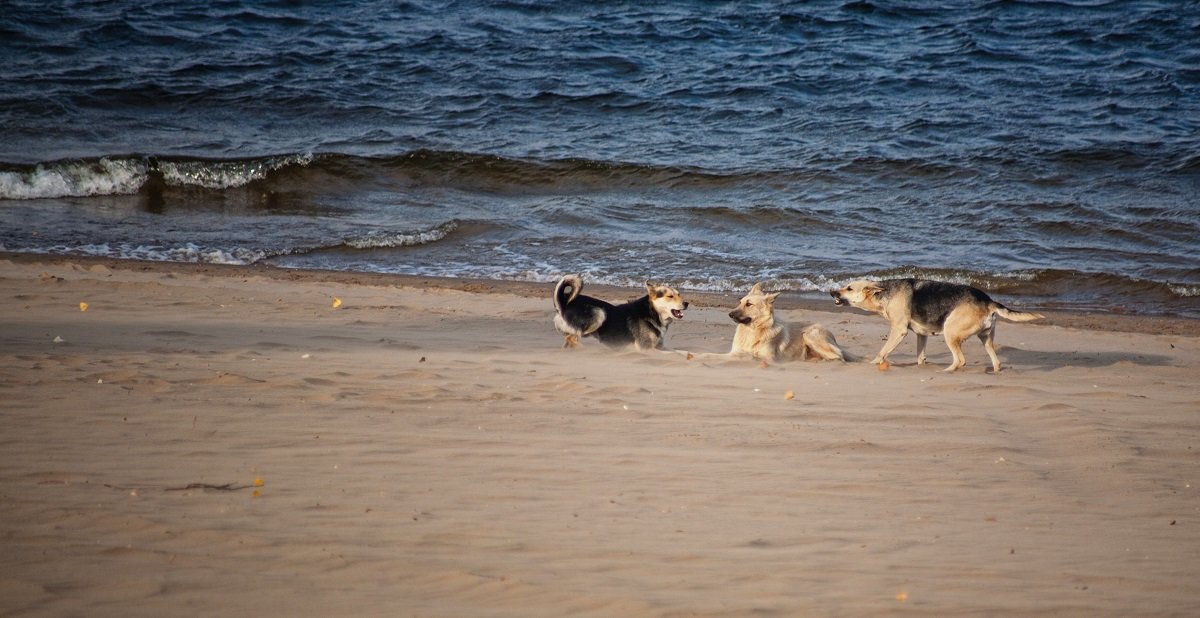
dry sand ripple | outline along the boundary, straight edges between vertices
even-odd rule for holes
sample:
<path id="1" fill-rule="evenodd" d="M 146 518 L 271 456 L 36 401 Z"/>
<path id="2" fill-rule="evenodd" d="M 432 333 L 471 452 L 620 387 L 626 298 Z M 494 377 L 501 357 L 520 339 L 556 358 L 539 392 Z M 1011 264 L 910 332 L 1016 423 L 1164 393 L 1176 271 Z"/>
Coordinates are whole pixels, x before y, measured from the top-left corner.
<path id="1" fill-rule="evenodd" d="M 561 349 L 547 297 L 497 283 L 475 293 L 412 279 L 58 260 L 15 258 L 0 262 L 0 540 L 0 615 L 249 615 L 592 616 L 954 614 L 1193 615 L 1200 606 L 1200 437 L 1199 340 L 1193 335 L 1070 328 L 1053 315 L 1047 324 L 1001 324 L 997 337 L 1006 372 L 990 376 L 977 341 L 963 373 L 941 374 L 950 354 L 933 339 L 930 366 L 916 367 L 913 342 L 903 344 L 887 372 L 867 364 L 698 362 L 678 356 Z M 675 346 L 703 352 L 724 352 L 733 333 L 720 297 L 703 297 L 669 336 Z M 792 319 L 822 321 L 856 356 L 870 358 L 887 330 L 879 319 L 857 313 L 792 309 Z"/>

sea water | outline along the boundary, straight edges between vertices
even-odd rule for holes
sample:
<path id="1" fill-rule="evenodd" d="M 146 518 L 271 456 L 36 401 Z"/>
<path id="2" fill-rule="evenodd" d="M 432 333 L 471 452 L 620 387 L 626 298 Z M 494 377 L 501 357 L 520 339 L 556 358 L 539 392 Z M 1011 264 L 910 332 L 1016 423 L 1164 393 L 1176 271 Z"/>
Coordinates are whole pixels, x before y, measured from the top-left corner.
<path id="1" fill-rule="evenodd" d="M 1169 1 L 886 1 L 602 3 L 549 2 L 187 2 L 171 0 L 42 3 L 9 0 L 0 20 L 0 251 L 229 263 L 548 282 L 575 271 L 590 281 L 632 286 L 653 278 L 687 289 L 739 292 L 760 281 L 775 289 L 812 295 L 858 277 L 920 276 L 975 284 L 1020 307 L 1093 309 L 1200 317 L 1200 3 Z"/>

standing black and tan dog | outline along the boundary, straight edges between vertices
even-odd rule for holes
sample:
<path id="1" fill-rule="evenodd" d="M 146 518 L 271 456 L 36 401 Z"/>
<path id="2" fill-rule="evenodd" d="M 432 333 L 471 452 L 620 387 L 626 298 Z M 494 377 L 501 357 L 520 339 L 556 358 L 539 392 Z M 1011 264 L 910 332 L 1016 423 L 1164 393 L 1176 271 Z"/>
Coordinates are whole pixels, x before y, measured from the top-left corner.
<path id="1" fill-rule="evenodd" d="M 872 362 L 876 364 L 883 363 L 901 342 L 911 328 L 917 335 L 917 364 L 924 364 L 927 336 L 943 334 L 954 360 L 944 371 L 951 372 L 960 368 L 966 363 L 961 347 L 966 339 L 974 335 L 979 337 L 991 359 L 994 372 L 1000 372 L 1001 364 L 994 347 L 996 316 L 1020 322 L 1044 318 L 1041 314 L 1011 310 L 993 300 L 981 290 L 965 285 L 909 278 L 878 281 L 857 280 L 830 293 L 837 305 L 849 305 L 876 313 L 888 320 L 891 326 L 887 341 Z"/>
<path id="2" fill-rule="evenodd" d="M 820 324 L 798 327 L 777 318 L 774 311 L 774 302 L 780 292 L 764 293 L 760 282 L 754 285 L 748 294 L 740 299 L 738 306 L 728 314 L 737 325 L 729 356 L 748 356 L 762 361 L 779 362 L 813 358 L 844 361 L 846 356 L 830 332 Z"/>
<path id="3" fill-rule="evenodd" d="M 554 323 L 557 329 L 566 339 L 564 347 L 580 346 L 580 338 L 592 336 L 610 347 L 634 346 L 638 350 L 664 349 L 665 333 L 672 320 L 683 319 L 683 312 L 689 305 L 674 288 L 645 282 L 647 295 L 626 303 L 616 305 L 582 294 L 583 280 L 577 273 L 563 276 L 556 286 L 553 299 L 556 312 Z"/>

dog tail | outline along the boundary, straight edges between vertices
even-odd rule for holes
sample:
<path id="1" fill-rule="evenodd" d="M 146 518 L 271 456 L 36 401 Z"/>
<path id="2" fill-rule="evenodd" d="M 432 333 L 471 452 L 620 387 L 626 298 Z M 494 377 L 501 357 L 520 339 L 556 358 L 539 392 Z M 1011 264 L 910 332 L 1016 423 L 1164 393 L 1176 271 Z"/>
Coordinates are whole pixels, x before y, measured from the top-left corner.
<path id="1" fill-rule="evenodd" d="M 573 301 L 581 293 L 583 286 L 583 281 L 579 274 L 569 274 L 562 277 L 556 286 L 554 293 L 553 300 L 556 311 L 559 315 L 562 315 L 566 306 Z"/>
<path id="2" fill-rule="evenodd" d="M 1045 316 L 1038 313 L 1012 310 L 999 303 L 993 303 L 992 312 L 1008 320 L 1018 322 L 1026 322 L 1044 318 Z"/>

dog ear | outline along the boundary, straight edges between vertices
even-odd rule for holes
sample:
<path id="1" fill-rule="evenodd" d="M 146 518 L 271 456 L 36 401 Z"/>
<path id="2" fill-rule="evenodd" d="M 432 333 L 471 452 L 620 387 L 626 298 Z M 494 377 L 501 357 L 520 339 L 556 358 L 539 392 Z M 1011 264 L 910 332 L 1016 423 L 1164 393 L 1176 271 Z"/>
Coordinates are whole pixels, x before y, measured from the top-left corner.
<path id="1" fill-rule="evenodd" d="M 864 296 L 869 297 L 873 297 L 883 292 L 883 288 L 873 283 L 863 287 Z"/>
<path id="2" fill-rule="evenodd" d="M 765 295 L 765 302 L 772 305 L 775 300 L 780 294 L 782 292 L 776 292 Z"/>
<path id="3" fill-rule="evenodd" d="M 656 297 L 656 284 L 655 284 L 649 280 L 645 281 L 645 286 L 648 295 L 652 297 Z"/>
<path id="4" fill-rule="evenodd" d="M 759 282 L 754 284 L 750 291 L 750 294 L 759 295 L 763 293 L 762 287 L 762 283 Z"/>

